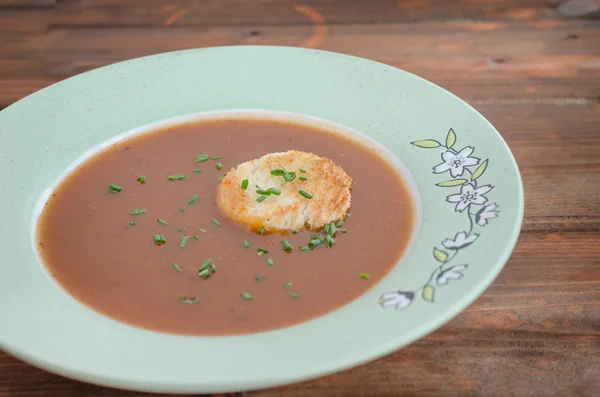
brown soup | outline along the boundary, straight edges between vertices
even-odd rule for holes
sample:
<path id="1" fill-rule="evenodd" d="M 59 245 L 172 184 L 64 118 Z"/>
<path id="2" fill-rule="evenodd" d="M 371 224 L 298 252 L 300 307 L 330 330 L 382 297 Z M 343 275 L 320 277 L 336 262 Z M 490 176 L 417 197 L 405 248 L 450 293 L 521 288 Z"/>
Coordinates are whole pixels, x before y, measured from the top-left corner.
<path id="1" fill-rule="evenodd" d="M 39 219 L 37 236 L 41 256 L 51 275 L 75 298 L 105 315 L 132 325 L 164 332 L 199 335 L 224 335 L 250 333 L 290 326 L 325 314 L 356 299 L 388 274 L 407 248 L 415 221 L 414 205 L 408 188 L 397 172 L 372 149 L 333 133 L 288 121 L 246 118 L 208 120 L 180 124 L 127 139 L 112 145 L 81 164 L 54 191 Z M 335 242 L 331 248 L 322 245 L 309 252 L 297 249 L 305 246 L 313 233 L 306 231 L 295 234 L 259 234 L 228 220 L 219 212 L 215 200 L 219 177 L 226 171 L 240 163 L 273 152 L 283 152 L 292 148 L 332 159 L 353 179 L 351 213 L 335 236 Z M 216 268 L 207 279 L 198 276 L 199 270 L 209 257 Z M 221 158 L 194 163 L 200 153 Z M 280 245 L 283 238 L 293 246 L 293 252 L 287 254 Z M 155 245 L 154 235 L 164 236 L 166 244 Z M 185 174 L 185 180 L 168 180 L 169 175 Z M 108 184 L 118 185 L 123 190 L 110 193 Z M 147 211 L 138 215 L 130 215 L 137 208 Z M 270 251 L 258 256 L 258 247 Z M 145 176 L 145 184 L 138 181 L 140 176 Z"/>

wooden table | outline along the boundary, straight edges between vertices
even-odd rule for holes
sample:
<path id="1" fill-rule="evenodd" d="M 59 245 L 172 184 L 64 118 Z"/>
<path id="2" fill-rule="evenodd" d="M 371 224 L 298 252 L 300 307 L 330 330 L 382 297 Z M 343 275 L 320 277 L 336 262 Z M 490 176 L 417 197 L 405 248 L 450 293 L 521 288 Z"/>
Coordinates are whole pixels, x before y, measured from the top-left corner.
<path id="1" fill-rule="evenodd" d="M 286 396 L 600 396 L 600 19 L 598 1 L 475 0 L 451 1 L 419 0 L 73 0 L 0 0 L 0 109 L 41 88 L 68 77 L 109 63 L 160 52 L 217 45 L 274 44 L 320 48 L 374 59 L 411 71 L 452 91 L 472 104 L 500 130 L 515 155 L 523 175 L 526 199 L 525 219 L 517 248 L 501 275 L 480 299 L 442 329 L 393 354 L 369 364 L 328 377 L 284 388 L 246 393 L 251 397 Z M 35 396 L 146 396 L 141 394 L 92 386 L 43 372 L 0 352 L 0 397 Z"/>

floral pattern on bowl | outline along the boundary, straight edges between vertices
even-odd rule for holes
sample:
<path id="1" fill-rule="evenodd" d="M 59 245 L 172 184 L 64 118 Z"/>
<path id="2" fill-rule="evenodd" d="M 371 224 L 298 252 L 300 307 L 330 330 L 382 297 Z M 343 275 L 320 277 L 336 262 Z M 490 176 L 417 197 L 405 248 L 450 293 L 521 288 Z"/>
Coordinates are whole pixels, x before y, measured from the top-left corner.
<path id="1" fill-rule="evenodd" d="M 458 137 L 452 128 L 447 133 L 444 145 L 435 139 L 428 139 L 411 142 L 416 147 L 427 149 L 440 149 L 444 150 L 441 155 L 442 162 L 433 167 L 433 174 L 442 174 L 449 173 L 452 179 L 439 182 L 435 186 L 447 188 L 456 188 L 460 187 L 460 191 L 446 196 L 445 200 L 449 203 L 455 204 L 454 212 L 467 215 L 469 222 L 469 229 L 457 232 L 453 238 L 448 237 L 441 241 L 442 249 L 435 246 L 432 251 L 432 256 L 438 263 L 425 283 L 415 290 L 409 291 L 391 291 L 382 294 L 378 302 L 383 308 L 407 309 L 419 294 L 424 301 L 433 302 L 436 294 L 436 288 L 447 285 L 450 281 L 459 280 L 464 277 L 464 273 L 468 268 L 469 264 L 451 264 L 461 250 L 465 249 L 476 242 L 481 233 L 475 231 L 476 226 L 480 228 L 487 226 L 490 220 L 499 216 L 498 203 L 489 203 L 486 195 L 493 190 L 494 186 L 490 184 L 478 186 L 478 181 L 484 174 L 489 164 L 489 159 L 483 160 L 472 155 L 476 148 L 467 146 L 459 150 L 454 149 Z M 474 170 L 470 168 L 477 166 Z"/>

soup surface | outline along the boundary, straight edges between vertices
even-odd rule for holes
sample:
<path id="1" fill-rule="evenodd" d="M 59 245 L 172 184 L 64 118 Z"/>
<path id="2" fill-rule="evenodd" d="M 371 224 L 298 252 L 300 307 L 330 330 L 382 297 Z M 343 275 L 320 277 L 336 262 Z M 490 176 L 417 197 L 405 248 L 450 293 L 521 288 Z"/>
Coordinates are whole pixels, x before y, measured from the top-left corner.
<path id="1" fill-rule="evenodd" d="M 386 275 L 395 265 L 407 247 L 414 227 L 414 205 L 407 186 L 397 172 L 373 150 L 337 134 L 293 122 L 253 118 L 204 120 L 184 123 L 126 139 L 110 146 L 83 163 L 60 183 L 48 201 L 39 219 L 37 233 L 40 254 L 51 275 L 72 295 L 90 307 L 114 319 L 148 329 L 179 334 L 216 335 L 251 333 L 289 326 L 330 312 L 362 295 Z M 282 235 L 277 233 L 262 235 L 225 218 L 216 205 L 216 191 L 223 173 L 241 163 L 274 152 L 283 152 L 291 149 L 309 152 L 331 159 L 353 179 L 351 212 L 335 235 L 335 241 L 329 249 L 324 243 L 309 251 L 301 251 L 313 235 L 323 235 L 323 231 Z M 286 240 L 294 248 L 290 253 L 283 249 L 281 240 Z M 195 162 L 204 153 L 213 159 Z"/>

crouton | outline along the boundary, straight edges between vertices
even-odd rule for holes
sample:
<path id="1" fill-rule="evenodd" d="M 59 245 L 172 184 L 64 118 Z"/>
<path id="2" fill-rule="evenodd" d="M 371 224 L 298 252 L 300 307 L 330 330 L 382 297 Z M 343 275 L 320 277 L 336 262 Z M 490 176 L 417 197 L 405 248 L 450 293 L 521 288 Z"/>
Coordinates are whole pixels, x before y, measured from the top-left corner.
<path id="1" fill-rule="evenodd" d="M 351 188 L 352 179 L 338 166 L 332 160 L 310 153 L 292 150 L 282 153 L 271 153 L 260 158 L 243 163 L 228 172 L 222 179 L 217 192 L 217 204 L 221 211 L 231 219 L 246 225 L 256 231 L 263 227 L 268 231 L 283 232 L 304 229 L 316 230 L 331 222 L 344 219 L 351 204 Z"/>

